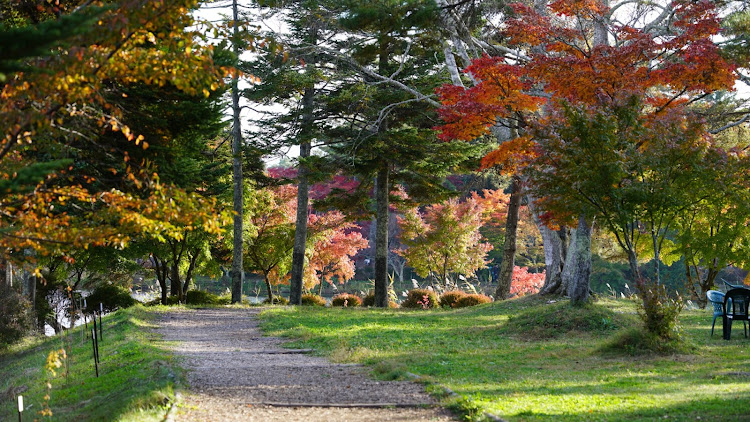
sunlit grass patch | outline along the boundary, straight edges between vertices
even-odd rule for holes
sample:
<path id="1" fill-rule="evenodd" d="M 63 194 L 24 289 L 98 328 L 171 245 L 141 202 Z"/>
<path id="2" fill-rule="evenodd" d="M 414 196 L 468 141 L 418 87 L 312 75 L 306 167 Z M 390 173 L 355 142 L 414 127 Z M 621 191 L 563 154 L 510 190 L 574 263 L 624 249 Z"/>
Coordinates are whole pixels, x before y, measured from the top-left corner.
<path id="1" fill-rule="evenodd" d="M 750 403 L 750 378 L 742 376 L 750 359 L 750 342 L 738 329 L 729 343 L 721 338 L 721 327 L 710 337 L 711 312 L 704 310 L 685 310 L 680 317 L 680 329 L 685 347 L 666 355 L 629 353 L 625 350 L 602 352 L 620 337 L 640 326 L 634 301 L 603 299 L 583 308 L 573 308 L 564 300 L 549 304 L 549 298 L 530 297 L 457 310 L 355 310 L 299 308 L 272 309 L 262 314 L 264 330 L 269 334 L 291 337 L 293 347 L 311 347 L 340 361 L 370 364 L 380 378 L 392 378 L 412 372 L 444 385 L 462 396 L 461 400 L 445 399 L 446 404 L 454 403 L 467 414 L 489 411 L 510 421 L 562 420 L 569 421 L 691 420 L 715 420 L 725 418 L 748 418 L 746 403 Z"/>

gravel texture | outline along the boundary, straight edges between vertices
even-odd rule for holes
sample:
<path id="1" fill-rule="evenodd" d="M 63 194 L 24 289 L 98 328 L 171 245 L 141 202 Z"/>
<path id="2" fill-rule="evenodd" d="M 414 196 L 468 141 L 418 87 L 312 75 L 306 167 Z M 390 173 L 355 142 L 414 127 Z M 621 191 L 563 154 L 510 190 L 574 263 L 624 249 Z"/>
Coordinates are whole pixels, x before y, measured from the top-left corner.
<path id="1" fill-rule="evenodd" d="M 425 393 L 421 385 L 405 381 L 376 381 L 369 378 L 361 366 L 332 363 L 323 358 L 309 355 L 305 350 L 282 349 L 283 339 L 261 336 L 256 316 L 261 310 L 220 308 L 171 311 L 161 317 L 159 331 L 164 340 L 172 344 L 176 354 L 182 357 L 188 372 L 189 390 L 184 393 L 180 404 L 173 416 L 176 421 L 446 421 L 455 420 L 449 412 L 436 406 L 435 401 Z"/>

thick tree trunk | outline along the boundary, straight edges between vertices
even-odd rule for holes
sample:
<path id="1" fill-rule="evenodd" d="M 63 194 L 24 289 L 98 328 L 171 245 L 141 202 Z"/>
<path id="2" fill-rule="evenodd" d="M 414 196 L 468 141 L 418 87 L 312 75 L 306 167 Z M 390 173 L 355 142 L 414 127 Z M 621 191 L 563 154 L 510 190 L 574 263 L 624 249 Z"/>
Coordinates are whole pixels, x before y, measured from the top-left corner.
<path id="1" fill-rule="evenodd" d="M 241 129 L 240 116 L 241 109 L 239 101 L 238 76 L 235 72 L 232 78 L 231 94 L 232 98 L 233 122 L 232 130 L 233 140 L 232 144 L 233 160 L 233 208 L 234 212 L 233 229 L 232 288 L 231 303 L 240 303 L 242 299 L 242 288 L 244 276 L 243 261 L 243 184 L 242 161 L 242 146 L 243 142 Z M 239 33 L 238 29 L 239 25 L 235 24 L 233 28 L 233 50 L 236 56 L 239 57 L 239 50 L 238 41 Z M 234 23 L 239 21 L 237 0 L 232 0 Z"/>
<path id="2" fill-rule="evenodd" d="M 388 231 L 389 209 L 389 170 L 386 165 L 378 171 L 376 183 L 376 223 L 374 288 L 375 302 L 375 307 L 388 307 L 388 285 L 387 280 L 388 258 Z"/>
<path id="3" fill-rule="evenodd" d="M 495 292 L 495 298 L 499 300 L 508 298 L 510 294 L 512 275 L 515 264 L 515 259 L 519 213 L 522 196 L 520 190 L 520 179 L 514 175 L 511 186 L 511 194 L 508 205 L 507 216 L 505 231 L 505 238 L 502 259 L 498 277 L 498 285 Z"/>
<path id="4" fill-rule="evenodd" d="M 570 299 L 573 304 L 582 304 L 588 301 L 590 288 L 591 258 L 591 231 L 592 225 L 587 222 L 585 217 L 581 216 L 576 230 L 571 241 L 571 246 L 568 251 L 568 255 L 573 257 L 566 264 L 566 272 L 570 271 L 571 276 L 567 284 L 567 292 Z"/>
<path id="5" fill-rule="evenodd" d="M 540 290 L 540 294 L 564 294 L 565 290 L 562 290 L 562 275 L 565 265 L 567 237 L 567 229 L 563 227 L 558 230 L 554 230 L 539 221 L 537 223 L 543 242 L 543 246 L 545 257 L 545 282 L 543 286 Z"/>

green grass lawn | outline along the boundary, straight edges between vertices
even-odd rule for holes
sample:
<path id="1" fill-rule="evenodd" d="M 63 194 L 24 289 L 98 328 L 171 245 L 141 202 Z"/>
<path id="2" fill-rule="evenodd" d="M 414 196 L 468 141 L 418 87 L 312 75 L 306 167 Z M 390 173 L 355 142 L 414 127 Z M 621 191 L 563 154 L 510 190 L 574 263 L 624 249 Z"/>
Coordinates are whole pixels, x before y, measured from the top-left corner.
<path id="1" fill-rule="evenodd" d="M 69 358 L 69 375 L 64 377 L 65 367 L 58 369 L 58 375 L 51 382 L 52 387 L 49 391 L 46 386 L 47 374 L 45 363 L 49 352 L 61 348 L 61 337 L 39 338 L 27 341 L 0 354 L 0 421 L 17 420 L 16 392 L 22 389 L 26 408 L 24 420 L 47 420 L 37 413 L 42 409 L 45 395 L 49 392 L 49 406 L 53 413 L 51 420 L 74 421 L 159 421 L 164 418 L 167 403 L 173 396 L 173 385 L 182 374 L 174 372 L 174 363 L 171 353 L 158 345 L 156 334 L 150 329 L 156 313 L 141 306 L 137 306 L 105 316 L 103 339 L 100 345 L 100 376 L 96 379 L 93 364 L 91 341 L 81 337 L 80 329 L 74 329 L 70 334 L 73 346 Z"/>
<path id="2" fill-rule="evenodd" d="M 707 310 L 685 310 L 681 316 L 681 329 L 688 347 L 686 352 L 669 356 L 639 355 L 628 349 L 619 352 L 603 351 L 619 334 L 640 324 L 633 302 L 603 299 L 583 309 L 573 308 L 565 301 L 548 304 L 546 300 L 533 297 L 455 310 L 387 310 L 327 308 L 276 308 L 262 313 L 266 334 L 294 338 L 289 347 L 311 347 L 337 361 L 362 363 L 373 366 L 375 372 L 386 378 L 412 372 L 451 389 L 463 397 L 458 404 L 466 413 L 472 409 L 490 412 L 510 421 L 548 421 L 715 420 L 750 420 L 750 340 L 744 338 L 741 323 L 735 324 L 731 341 L 722 340 L 720 319 L 714 337 L 709 337 L 712 314 Z"/>

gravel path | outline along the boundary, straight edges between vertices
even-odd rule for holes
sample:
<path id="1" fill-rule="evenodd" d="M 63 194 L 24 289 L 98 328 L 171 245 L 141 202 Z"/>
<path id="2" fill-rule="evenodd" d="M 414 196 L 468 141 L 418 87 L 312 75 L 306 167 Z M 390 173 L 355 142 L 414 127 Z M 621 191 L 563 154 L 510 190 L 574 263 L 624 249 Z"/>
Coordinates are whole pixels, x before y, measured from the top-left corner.
<path id="1" fill-rule="evenodd" d="M 204 309 L 172 311 L 162 316 L 159 331 L 164 340 L 175 343 L 174 350 L 178 356 L 182 356 L 188 371 L 189 388 L 174 415 L 176 421 L 310 421 L 454 421 L 450 413 L 436 406 L 435 401 L 416 383 L 400 381 L 376 381 L 368 378 L 363 368 L 355 365 L 335 364 L 320 357 L 311 356 L 303 350 L 297 351 L 282 348 L 283 339 L 261 336 L 256 316 L 261 311 L 257 309 Z"/>

